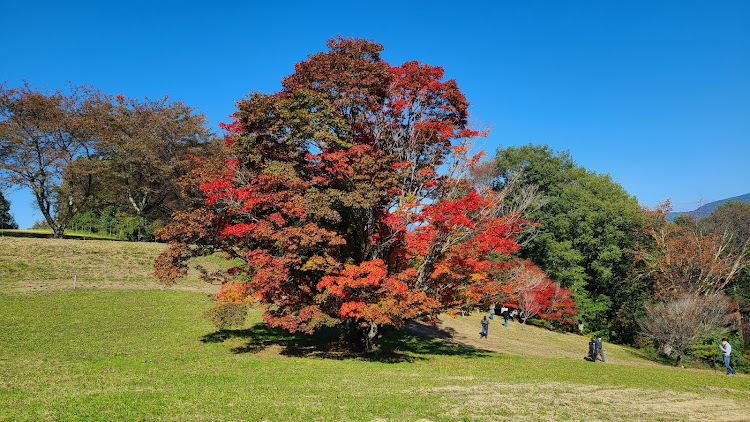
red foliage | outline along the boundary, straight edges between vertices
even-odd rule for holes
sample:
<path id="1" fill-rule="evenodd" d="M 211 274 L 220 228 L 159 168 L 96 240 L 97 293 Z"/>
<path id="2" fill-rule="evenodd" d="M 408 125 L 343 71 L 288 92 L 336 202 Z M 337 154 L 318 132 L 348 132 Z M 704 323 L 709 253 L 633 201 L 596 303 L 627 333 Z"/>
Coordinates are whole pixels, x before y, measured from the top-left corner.
<path id="1" fill-rule="evenodd" d="M 524 321 L 535 316 L 559 326 L 572 326 L 574 322 L 573 318 L 578 312 L 575 308 L 575 303 L 572 298 L 572 292 L 549 279 L 544 272 L 532 263 L 527 261 L 515 267 L 511 271 L 513 276 L 511 282 L 502 287 L 503 291 L 507 294 L 513 304 L 518 307 L 520 317 Z"/>
<path id="2" fill-rule="evenodd" d="M 183 273 L 185 258 L 218 250 L 245 263 L 231 270 L 217 299 L 230 302 L 256 302 L 265 309 L 264 319 L 269 325 L 308 332 L 344 320 L 359 323 L 400 326 L 408 319 L 433 320 L 440 312 L 470 308 L 496 300 L 501 294 L 501 274 L 508 269 L 508 256 L 520 248 L 514 241 L 526 222 L 513 215 L 503 215 L 500 198 L 489 190 L 468 187 L 464 173 L 480 156 L 468 158 L 467 139 L 481 134 L 466 127 L 468 104 L 454 81 L 442 81 L 443 69 L 413 61 L 393 68 L 379 58 L 381 46 L 367 41 L 338 39 L 329 43 L 330 51 L 314 55 L 295 67 L 296 72 L 283 80 L 283 91 L 272 95 L 258 94 L 239 102 L 234 123 L 224 126 L 229 132 L 226 166 L 210 181 L 201 184 L 206 203 L 159 234 L 172 244 L 159 259 L 157 275 L 167 284 Z M 558 310 L 559 294 L 547 307 L 551 315 Z"/>

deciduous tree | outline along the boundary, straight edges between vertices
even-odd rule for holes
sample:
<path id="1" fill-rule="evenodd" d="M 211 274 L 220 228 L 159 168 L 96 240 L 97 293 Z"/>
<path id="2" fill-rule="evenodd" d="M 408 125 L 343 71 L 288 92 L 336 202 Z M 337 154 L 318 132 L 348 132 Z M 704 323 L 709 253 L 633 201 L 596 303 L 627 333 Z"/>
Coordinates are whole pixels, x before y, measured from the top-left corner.
<path id="1" fill-rule="evenodd" d="M 693 293 L 707 295 L 720 293 L 739 271 L 747 266 L 748 254 L 748 242 L 745 238 L 737 242 L 735 236 L 739 229 L 731 228 L 732 224 L 728 221 L 720 223 L 708 230 L 700 230 L 711 226 L 703 224 L 694 225 L 692 230 L 667 221 L 666 217 L 670 210 L 670 204 L 666 203 L 654 209 L 645 209 L 647 223 L 645 227 L 646 241 L 639 246 L 636 258 L 641 267 L 638 277 L 651 279 L 654 283 L 653 291 L 659 298 L 677 297 L 686 293 Z"/>
<path id="2" fill-rule="evenodd" d="M 105 128 L 102 139 L 97 145 L 102 158 L 99 175 L 109 200 L 125 208 L 129 208 L 139 219 L 137 240 L 144 240 L 147 217 L 167 219 L 180 206 L 181 194 L 177 180 L 189 171 L 191 163 L 187 155 L 204 155 L 205 146 L 210 140 L 210 133 L 205 126 L 205 117 L 180 101 L 170 101 L 167 97 L 156 100 L 127 98 L 121 95 L 111 99 L 111 110 L 104 122 Z"/>
<path id="3" fill-rule="evenodd" d="M 675 366 L 679 365 L 682 357 L 686 349 L 697 342 L 699 338 L 718 330 L 726 330 L 734 324 L 732 317 L 734 307 L 726 296 L 717 294 L 703 295 L 691 292 L 664 301 L 647 307 L 646 314 L 637 321 L 646 335 L 654 340 L 666 356 L 676 355 Z"/>
<path id="4" fill-rule="evenodd" d="M 510 271 L 510 281 L 501 287 L 511 302 L 517 305 L 520 319 L 525 324 L 526 320 L 535 316 L 559 326 L 570 326 L 574 324 L 573 318 L 578 312 L 571 297 L 572 292 L 549 279 L 545 273 L 531 262 L 518 262 Z"/>
<path id="5" fill-rule="evenodd" d="M 75 161 L 80 168 L 90 168 L 88 160 L 96 159 L 94 146 L 101 134 L 99 122 L 104 118 L 104 101 L 102 93 L 85 86 L 70 86 L 67 92 L 60 91 L 48 92 L 26 84 L 19 88 L 10 88 L 0 85 L 0 182 L 7 186 L 23 186 L 30 189 L 45 220 L 57 238 L 62 237 L 67 224 L 73 216 L 82 210 L 94 190 L 94 182 L 91 173 L 81 172 L 78 177 L 65 176 L 66 169 Z"/>
<path id="6" fill-rule="evenodd" d="M 226 125 L 228 152 L 223 170 L 201 186 L 207 200 L 195 210 L 176 214 L 176 221 L 159 234 L 171 245 L 158 259 L 156 274 L 167 285 L 186 273 L 186 259 L 219 250 L 244 263 L 216 277 L 224 281 L 218 300 L 231 303 L 256 303 L 264 309 L 264 319 L 269 325 L 309 333 L 325 325 L 341 324 L 365 347 L 372 346 L 382 326 L 399 326 L 409 319 L 434 319 L 439 313 L 479 304 L 499 282 L 491 276 L 503 269 L 504 261 L 487 259 L 494 255 L 512 253 L 518 249 L 515 239 L 525 223 L 516 213 L 505 213 L 500 194 L 471 183 L 466 171 L 480 158 L 469 154 L 469 140 L 481 134 L 467 127 L 468 103 L 454 80 L 443 80 L 443 69 L 414 61 L 393 67 L 380 58 L 381 45 L 365 40 L 341 39 L 329 41 L 329 51 L 315 54 L 295 66 L 295 73 L 282 80 L 282 90 L 271 95 L 256 93 L 238 103 L 233 123 Z"/>

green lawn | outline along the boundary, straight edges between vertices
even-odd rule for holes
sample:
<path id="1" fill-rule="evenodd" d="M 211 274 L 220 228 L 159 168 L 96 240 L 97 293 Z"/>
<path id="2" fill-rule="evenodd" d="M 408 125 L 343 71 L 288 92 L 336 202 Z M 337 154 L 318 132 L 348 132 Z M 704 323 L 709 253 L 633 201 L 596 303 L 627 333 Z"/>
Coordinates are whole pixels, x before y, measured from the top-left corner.
<path id="1" fill-rule="evenodd" d="M 150 243 L 17 238 L 0 236 L 0 420 L 123 420 L 371 421 L 536 420 L 750 420 L 750 376 L 726 377 L 719 372 L 676 369 L 645 360 L 633 349 L 609 345 L 607 364 L 583 362 L 587 339 L 528 327 L 492 325 L 488 341 L 477 342 L 477 315 L 457 320 L 444 319 L 441 327 L 454 331 L 453 342 L 399 332 L 384 338 L 378 351 L 368 355 L 352 355 L 335 346 L 336 332 L 326 332 L 316 336 L 296 335 L 264 327 L 257 312 L 251 313 L 246 327 L 217 333 L 202 313 L 211 306 L 210 293 L 216 289 L 192 277 L 172 289 L 161 290 L 152 275 L 154 257 L 166 246 Z M 211 269 L 227 265 L 216 255 L 201 262 Z M 71 289 L 75 277 L 78 289 Z"/>
<path id="2" fill-rule="evenodd" d="M 709 372 L 610 364 L 594 364 L 583 361 L 499 354 L 403 334 L 387 337 L 380 352 L 365 356 L 352 356 L 331 350 L 315 339 L 268 329 L 259 323 L 259 315 L 253 312 L 246 328 L 218 333 L 199 315 L 211 304 L 207 294 L 179 290 L 89 290 L 0 295 L 0 420 L 362 420 L 553 420 L 557 419 L 628 420 L 746 420 L 750 412 L 750 378 L 724 376 Z"/>

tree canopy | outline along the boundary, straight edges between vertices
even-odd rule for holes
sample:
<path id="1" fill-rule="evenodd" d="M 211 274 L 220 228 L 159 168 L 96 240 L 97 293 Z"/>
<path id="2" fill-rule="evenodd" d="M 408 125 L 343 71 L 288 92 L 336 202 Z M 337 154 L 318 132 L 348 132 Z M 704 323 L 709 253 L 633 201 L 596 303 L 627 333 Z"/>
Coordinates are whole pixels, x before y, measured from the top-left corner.
<path id="1" fill-rule="evenodd" d="M 636 198 L 630 195 L 607 175 L 602 175 L 589 171 L 575 163 L 567 152 L 557 152 L 547 146 L 525 145 L 498 149 L 494 159 L 494 180 L 496 189 L 502 189 L 514 180 L 523 185 L 536 187 L 542 197 L 535 207 L 529 207 L 524 217 L 537 223 L 536 230 L 524 235 L 521 255 L 539 265 L 552 279 L 573 290 L 579 312 L 577 317 L 588 332 L 594 332 L 609 338 L 617 329 L 617 313 L 629 296 L 622 291 L 622 285 L 633 265 L 632 250 L 636 230 L 640 225 L 641 216 Z"/>
<path id="2" fill-rule="evenodd" d="M 257 303 L 265 309 L 264 318 L 269 325 L 306 333 L 327 325 L 342 324 L 367 347 L 374 342 L 381 326 L 399 326 L 409 319 L 431 320 L 442 312 L 456 312 L 498 299 L 502 273 L 511 266 L 508 259 L 491 259 L 518 251 L 516 238 L 527 222 L 503 206 L 504 192 L 494 192 L 468 176 L 468 171 L 481 157 L 469 155 L 471 139 L 483 134 L 467 127 L 468 103 L 454 80 L 443 80 L 444 69 L 413 61 L 394 67 L 380 58 L 381 46 L 370 41 L 341 38 L 329 41 L 327 52 L 316 53 L 295 66 L 295 72 L 282 80 L 282 90 L 273 94 L 255 93 L 238 102 L 233 122 L 225 126 L 228 131 L 225 165 L 200 186 L 207 200 L 190 212 L 178 213 L 175 221 L 159 234 L 171 247 L 158 258 L 156 275 L 167 284 L 186 274 L 186 259 L 219 250 L 243 263 L 226 273 L 212 275 L 224 281 L 218 299 L 232 303 Z"/>
<path id="3" fill-rule="evenodd" d="M 62 237 L 67 224 L 86 204 L 95 188 L 91 173 L 95 157 L 94 146 L 100 134 L 96 127 L 102 116 L 103 95 L 87 86 L 79 87 L 70 86 L 68 92 L 59 90 L 51 93 L 27 85 L 15 89 L 0 85 L 0 182 L 6 186 L 23 186 L 32 190 L 38 206 L 47 223 L 53 230 L 56 237 Z M 70 177 L 65 171 L 74 164 L 81 169 L 77 177 Z"/>
<path id="4" fill-rule="evenodd" d="M 183 197 L 179 179 L 193 168 L 188 155 L 205 156 L 210 149 L 211 135 L 205 127 L 205 117 L 180 101 L 139 99 L 108 95 L 87 86 L 69 86 L 67 90 L 49 92 L 26 84 L 19 88 L 0 87 L 0 186 L 22 186 L 31 190 L 47 225 L 53 230 L 55 237 L 62 237 L 67 226 L 78 214 L 95 208 L 102 209 L 113 206 L 130 211 L 140 219 L 137 238 L 142 241 L 147 218 L 168 219 Z"/>
<path id="5" fill-rule="evenodd" d="M 177 180 L 191 169 L 190 156 L 200 156 L 205 154 L 207 142 L 211 134 L 205 126 L 205 117 L 180 101 L 170 101 L 167 97 L 156 100 L 127 98 L 121 95 L 110 99 L 110 110 L 103 126 L 103 136 L 97 147 L 102 157 L 100 179 L 106 190 L 110 202 L 131 210 L 139 219 L 137 239 L 144 240 L 147 217 L 168 219 L 173 212 L 182 207 L 181 201 L 181 190 Z"/>

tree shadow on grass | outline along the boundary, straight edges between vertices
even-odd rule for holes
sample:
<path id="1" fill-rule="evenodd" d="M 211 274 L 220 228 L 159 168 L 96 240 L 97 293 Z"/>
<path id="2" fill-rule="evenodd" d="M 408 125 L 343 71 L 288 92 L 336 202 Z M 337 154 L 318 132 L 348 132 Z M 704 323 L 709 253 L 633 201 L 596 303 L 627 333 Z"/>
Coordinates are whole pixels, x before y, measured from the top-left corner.
<path id="1" fill-rule="evenodd" d="M 431 356 L 459 356 L 470 358 L 486 356 L 489 352 L 451 341 L 453 336 L 451 332 L 432 327 L 428 330 L 414 330 L 411 323 L 404 329 L 387 332 L 381 337 L 376 348 L 371 351 L 361 352 L 353 350 L 349 345 L 340 340 L 340 331 L 335 328 L 322 329 L 311 335 L 300 333 L 290 333 L 281 329 L 269 327 L 261 322 L 248 328 L 221 330 L 204 335 L 200 340 L 205 343 L 221 343 L 238 338 L 243 344 L 230 349 L 234 354 L 259 353 L 270 348 L 280 348 L 279 355 L 294 357 L 307 357 L 342 360 L 353 359 L 385 363 L 411 362 L 430 359 Z"/>

